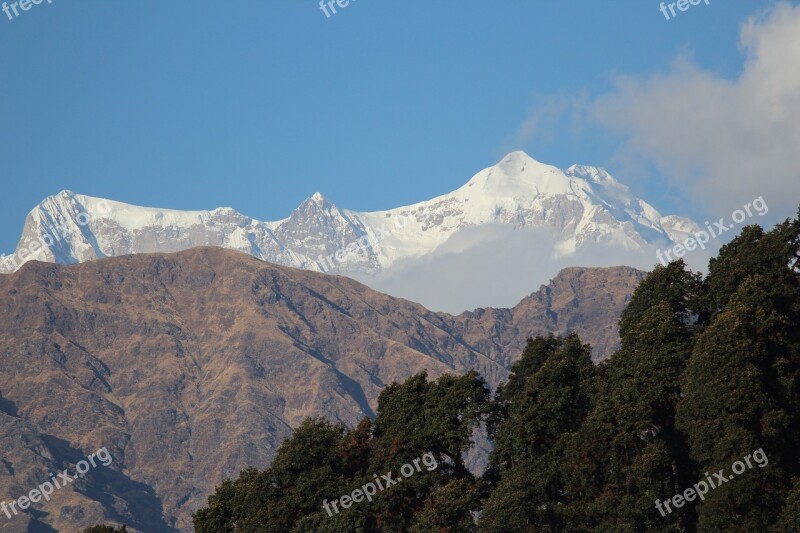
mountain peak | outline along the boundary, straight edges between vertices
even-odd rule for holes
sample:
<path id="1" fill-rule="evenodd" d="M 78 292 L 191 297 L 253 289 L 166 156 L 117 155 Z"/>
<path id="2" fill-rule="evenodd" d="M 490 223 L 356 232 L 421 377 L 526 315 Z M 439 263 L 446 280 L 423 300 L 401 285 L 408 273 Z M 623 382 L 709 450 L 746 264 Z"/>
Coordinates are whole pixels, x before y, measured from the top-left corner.
<path id="1" fill-rule="evenodd" d="M 501 162 L 516 160 L 523 160 L 521 161 L 529 160 L 536 161 L 528 154 L 523 150 L 517 150 L 510 152 L 504 156 L 501 160 Z"/>
<path id="2" fill-rule="evenodd" d="M 323 210 L 333 207 L 333 204 L 324 196 L 319 192 L 315 192 L 312 196 L 306 199 L 297 209 L 304 210 L 311 207 Z"/>
<path id="3" fill-rule="evenodd" d="M 522 150 L 508 153 L 494 165 L 479 171 L 460 189 L 423 202 L 386 211 L 358 212 L 339 208 L 318 192 L 304 200 L 285 220 L 258 221 L 228 208 L 219 208 L 212 211 L 182 211 L 138 206 L 62 191 L 45 199 L 27 220 L 16 253 L 19 265 L 30 258 L 69 263 L 132 253 L 169 252 L 199 246 L 220 246 L 243 251 L 266 261 L 319 271 L 321 258 L 335 257 L 336 272 L 348 275 L 376 275 L 394 267 L 446 248 L 445 244 L 459 234 L 459 238 L 480 240 L 472 230 L 502 224 L 517 228 L 545 228 L 557 240 L 552 253 L 572 253 L 587 243 L 609 244 L 633 251 L 660 240 L 682 241 L 696 226 L 688 219 L 667 219 L 600 168 L 574 165 L 565 170 L 538 161 Z M 34 256 L 29 248 L 35 240 L 41 256 Z"/>
<path id="4" fill-rule="evenodd" d="M 508 154 L 495 165 L 480 172 L 473 177 L 461 191 L 480 194 L 485 197 L 500 198 L 518 198 L 569 194 L 572 190 L 569 178 L 557 167 L 539 162 L 523 151 L 516 151 Z"/>
<path id="5" fill-rule="evenodd" d="M 513 174 L 520 172 L 554 169 L 555 167 L 542 163 L 521 150 L 511 152 L 501 159 L 501 160 L 496 166 Z"/>

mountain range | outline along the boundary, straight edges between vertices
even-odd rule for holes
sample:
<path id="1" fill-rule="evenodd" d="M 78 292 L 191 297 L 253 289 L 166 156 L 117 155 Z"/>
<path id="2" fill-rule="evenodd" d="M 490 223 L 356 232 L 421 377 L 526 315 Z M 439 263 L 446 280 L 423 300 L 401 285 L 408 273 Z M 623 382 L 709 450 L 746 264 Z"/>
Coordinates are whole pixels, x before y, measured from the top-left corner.
<path id="1" fill-rule="evenodd" d="M 434 309 L 455 312 L 491 305 L 512 305 L 539 283 L 543 283 L 584 250 L 580 265 L 601 267 L 596 250 L 615 256 L 645 250 L 664 243 L 681 242 L 700 228 L 689 219 L 673 215 L 662 216 L 653 206 L 631 194 L 630 189 L 598 167 L 574 165 L 564 170 L 538 162 L 523 152 L 512 152 L 492 167 L 479 171 L 465 185 L 448 194 L 407 206 L 384 211 L 358 212 L 338 207 L 316 192 L 283 220 L 259 221 L 226 207 L 205 211 L 181 211 L 137 206 L 65 191 L 47 198 L 29 213 L 15 253 L 0 260 L 6 271 L 13 271 L 28 259 L 69 264 L 100 258 L 145 253 L 174 252 L 199 246 L 217 246 L 240 251 L 272 263 L 355 278 L 378 290 L 425 304 Z M 549 269 L 511 273 L 502 260 L 521 248 L 537 251 L 535 256 L 519 258 L 524 262 L 550 265 Z M 447 286 L 453 270 L 469 269 L 471 264 L 476 271 L 459 279 L 458 288 Z M 650 252 L 643 264 L 650 266 L 656 259 Z M 616 260 L 609 264 L 634 264 L 629 260 Z M 494 277 L 493 285 L 486 287 L 486 280 Z M 488 256 L 498 260 L 483 264 Z"/>
<path id="2" fill-rule="evenodd" d="M 306 416 L 322 416 L 352 428 L 364 416 L 373 416 L 378 396 L 386 385 L 425 370 L 432 376 L 478 370 L 492 388 L 502 383 L 531 335 L 575 331 L 593 347 L 593 360 L 602 361 L 619 346 L 618 317 L 645 272 L 629 267 L 559 269 L 534 293 L 529 292 L 548 271 L 540 265 L 587 263 L 586 257 L 607 254 L 619 265 L 618 253 L 648 253 L 660 243 L 678 242 L 699 229 L 690 219 L 662 215 L 600 168 L 574 165 L 562 171 L 515 151 L 453 192 L 416 204 L 385 211 L 361 212 L 341 209 L 316 192 L 282 221 L 259 221 L 227 208 L 192 212 L 144 207 L 63 191 L 44 200 L 29 213 L 16 252 L 0 259 L 0 342 L 0 493 L 15 497 L 42 483 L 48 473 L 72 468 L 86 454 L 105 446 L 115 459 L 110 466 L 96 469 L 25 514 L 0 523 L 0 531 L 71 531 L 100 522 L 124 523 L 136 531 L 191 531 L 191 515 L 223 479 L 236 476 L 243 467 L 268 467 L 278 446 Z M 479 434 L 467 460 L 474 469 L 482 468 L 488 443 Z M 511 304 L 488 306 L 497 296 Z"/>
<path id="3" fill-rule="evenodd" d="M 351 427 L 362 417 L 372 415 L 383 386 L 426 370 L 433 378 L 445 372 L 460 374 L 476 368 L 493 387 L 506 379 L 511 363 L 521 355 L 527 336 L 575 330 L 594 347 L 594 359 L 604 359 L 618 345 L 618 316 L 645 273 L 628 267 L 567 269 L 512 308 L 484 308 L 456 315 L 433 312 L 418 304 L 380 293 L 352 279 L 267 263 L 238 252 L 217 247 L 199 247 L 173 254 L 136 254 L 66 265 L 29 261 L 14 273 L 0 275 L 0 411 L 0 494 L 9 499 L 25 494 L 47 479 L 48 472 L 74 471 L 76 461 L 104 446 L 114 459 L 109 467 L 96 468 L 27 512 L 9 520 L 0 515 L 0 532 L 71 531 L 97 523 L 125 524 L 140 532 L 191 531 L 191 515 L 223 479 L 236 476 L 243 467 L 266 468 L 279 445 L 305 416 L 323 416 Z M 478 461 L 485 450 L 472 450 Z"/>

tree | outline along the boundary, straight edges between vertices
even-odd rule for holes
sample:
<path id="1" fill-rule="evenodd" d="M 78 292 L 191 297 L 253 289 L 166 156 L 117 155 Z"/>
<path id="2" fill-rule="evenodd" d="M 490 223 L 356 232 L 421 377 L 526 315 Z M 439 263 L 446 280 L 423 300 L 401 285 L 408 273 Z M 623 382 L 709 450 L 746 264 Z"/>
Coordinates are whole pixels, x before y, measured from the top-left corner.
<path id="1" fill-rule="evenodd" d="M 721 484 L 698 505 L 699 528 L 709 530 L 723 527 L 731 531 L 765 530 L 777 520 L 792 474 L 792 442 L 796 439 L 797 411 L 787 400 L 783 377 L 776 373 L 775 362 L 789 352 L 796 361 L 797 347 L 788 342 L 798 324 L 780 313 L 776 307 L 767 279 L 757 274 L 743 281 L 722 311 L 698 340 L 685 375 L 684 398 L 678 410 L 678 425 L 688 435 L 692 457 L 699 464 L 698 479 L 705 472 L 729 471 L 733 463 L 756 450 L 763 449 L 771 462 L 770 468 L 749 470 L 733 481 Z"/>
<path id="2" fill-rule="evenodd" d="M 307 418 L 281 446 L 271 466 L 263 472 L 248 468 L 235 480 L 226 480 L 208 499 L 208 505 L 194 514 L 194 524 L 196 532 L 255 531 L 298 532 L 310 531 L 331 532 L 406 530 L 413 526 L 418 530 L 434 523 L 439 528 L 458 530 L 473 522 L 471 513 L 478 509 L 479 502 L 475 489 L 476 481 L 464 464 L 462 455 L 470 446 L 472 432 L 484 418 L 490 390 L 475 371 L 459 377 L 444 375 L 431 383 L 424 372 L 401 384 L 391 384 L 380 394 L 375 422 L 365 418 L 352 431 L 321 419 Z M 403 475 L 402 482 L 385 488 L 370 501 L 363 501 L 346 508 L 330 505 L 383 475 L 392 474 L 397 479 L 404 465 L 414 464 L 418 466 L 413 473 Z M 420 461 L 423 456 L 427 462 L 423 468 Z"/>
<path id="3" fill-rule="evenodd" d="M 292 531 L 296 522 L 307 515 L 324 515 L 321 505 L 325 498 L 336 498 L 347 492 L 342 457 L 338 452 L 345 430 L 342 426 L 319 419 L 312 418 L 303 422 L 279 449 L 271 467 L 262 472 L 251 469 L 244 470 L 236 481 L 226 480 L 209 498 L 207 507 L 194 514 L 194 526 L 197 533 L 208 532 L 252 530 Z"/>
<path id="4" fill-rule="evenodd" d="M 463 455 L 469 449 L 473 432 L 486 416 L 490 392 L 484 380 L 474 371 L 459 377 L 444 375 L 434 382 L 428 382 L 426 373 L 417 374 L 403 383 L 389 385 L 379 397 L 374 426 L 370 472 L 397 472 L 402 466 L 427 453 L 434 455 L 438 465 L 435 471 L 423 471 L 386 490 L 371 506 L 378 522 L 383 528 L 405 530 L 413 524 L 415 514 L 426 508 L 437 508 L 442 517 L 447 513 L 442 507 L 448 503 L 460 508 L 467 502 L 473 502 L 476 511 L 478 501 L 469 496 L 462 500 L 449 497 L 450 492 L 442 488 L 455 481 L 463 481 L 468 485 L 474 482 L 474 478 L 464 464 Z"/>
<path id="5" fill-rule="evenodd" d="M 644 317 L 646 312 L 656 305 L 664 303 L 673 314 L 687 326 L 693 323 L 703 308 L 705 298 L 701 275 L 687 270 L 683 259 L 669 263 L 667 266 L 657 265 L 638 286 L 622 313 L 620 320 L 620 336 L 623 342 L 628 338 L 640 320 Z"/>
<path id="6" fill-rule="evenodd" d="M 496 412 L 501 412 L 500 422 L 492 432 L 495 439 L 495 448 L 490 456 L 489 469 L 484 479 L 495 487 L 485 504 L 479 525 L 480 531 L 495 531 L 504 524 L 520 531 L 540 527 L 553 527 L 559 522 L 557 508 L 562 502 L 561 482 L 557 466 L 561 458 L 559 442 L 564 435 L 579 428 L 590 408 L 592 400 L 591 391 L 595 372 L 589 346 L 581 343 L 577 335 L 570 334 L 563 338 L 538 338 L 530 342 L 521 360 L 513 367 L 509 383 L 498 392 Z"/>
<path id="7" fill-rule="evenodd" d="M 752 276 L 758 275 L 770 280 L 772 285 L 765 289 L 781 313 L 787 314 L 790 308 L 796 308 L 798 304 L 796 297 L 798 259 L 800 261 L 800 213 L 798 219 L 785 221 L 768 232 L 756 225 L 745 227 L 740 234 L 729 243 L 722 247 L 717 257 L 709 261 L 709 273 L 706 279 L 707 293 L 705 301 L 706 310 L 710 318 L 723 311 L 730 299 L 743 281 Z"/>
<path id="8" fill-rule="evenodd" d="M 568 504 L 565 512 L 569 526 L 604 531 L 668 531 L 687 521 L 686 511 L 662 517 L 655 505 L 656 501 L 670 498 L 681 485 L 680 472 L 686 461 L 686 444 L 675 429 L 675 409 L 680 397 L 680 376 L 686 364 L 691 345 L 691 336 L 680 315 L 671 310 L 668 301 L 656 305 L 644 313 L 626 332 L 622 348 L 607 365 L 605 376 L 594 408 L 581 428 L 566 443 L 567 452 L 564 466 Z"/>
<path id="9" fill-rule="evenodd" d="M 523 357 L 520 367 L 515 366 L 507 387 L 501 391 L 499 400 L 508 410 L 507 417 L 494 434 L 495 448 L 490 457 L 490 465 L 501 470 L 508 470 L 518 463 L 550 450 L 563 433 L 577 429 L 588 411 L 591 403 L 589 384 L 595 374 L 588 345 L 583 345 L 576 334 L 570 334 L 563 339 L 538 339 L 532 344 L 538 347 L 529 353 L 538 356 L 543 352 L 537 345 L 553 353 L 542 362 L 537 371 L 525 377 L 525 382 L 521 385 L 521 379 L 531 368 Z"/>

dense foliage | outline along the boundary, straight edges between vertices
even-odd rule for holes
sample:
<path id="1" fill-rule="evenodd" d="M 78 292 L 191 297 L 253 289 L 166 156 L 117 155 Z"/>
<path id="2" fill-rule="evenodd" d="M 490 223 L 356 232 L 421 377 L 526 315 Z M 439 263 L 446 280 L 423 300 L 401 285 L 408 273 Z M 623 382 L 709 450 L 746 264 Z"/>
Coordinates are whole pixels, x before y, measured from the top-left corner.
<path id="1" fill-rule="evenodd" d="M 682 261 L 656 267 L 637 289 L 620 320 L 621 348 L 601 365 L 592 365 L 589 348 L 575 335 L 531 339 L 506 382 L 492 396 L 482 378 L 473 372 L 459 378 L 447 375 L 431 382 L 424 373 L 387 387 L 380 396 L 376 417 L 350 429 L 319 419 L 306 420 L 281 447 L 272 466 L 265 471 L 245 470 L 237 480 L 226 480 L 193 517 L 197 532 L 271 531 L 286 532 L 416 531 L 420 532 L 645 531 L 800 531 L 800 390 L 800 222 L 791 219 L 767 232 L 756 226 L 747 227 L 711 261 L 707 278 L 688 271 Z M 331 515 L 323 509 L 323 501 L 334 501 L 371 481 L 376 475 L 394 471 L 427 453 L 433 454 L 439 467 L 421 471 L 367 500 Z M 686 498 L 666 511 L 655 503 L 669 501 L 719 471 L 730 473 L 733 464 L 760 449 L 768 462 L 757 463 L 698 498 Z M 485 472 L 478 479 L 467 469 L 463 458 L 482 422 L 493 445 Z"/>
<path id="2" fill-rule="evenodd" d="M 246 470 L 237 481 L 225 481 L 209 499 L 209 506 L 197 512 L 194 519 L 196 532 L 256 531 L 339 532 L 388 530 L 393 531 L 468 530 L 473 522 L 471 512 L 479 508 L 476 480 L 465 466 L 463 456 L 469 447 L 472 433 L 486 413 L 490 399 L 489 389 L 475 372 L 460 377 L 444 376 L 431 383 L 424 372 L 402 383 L 389 385 L 380 396 L 375 420 L 364 419 L 353 431 L 318 418 L 303 423 L 281 447 L 271 467 L 265 471 Z M 432 454 L 437 468 L 425 468 L 378 493 L 371 502 L 364 501 L 337 512 L 323 510 L 323 501 L 334 501 L 374 480 L 375 476 L 393 473 L 396 479 L 403 466 L 426 454 Z"/>

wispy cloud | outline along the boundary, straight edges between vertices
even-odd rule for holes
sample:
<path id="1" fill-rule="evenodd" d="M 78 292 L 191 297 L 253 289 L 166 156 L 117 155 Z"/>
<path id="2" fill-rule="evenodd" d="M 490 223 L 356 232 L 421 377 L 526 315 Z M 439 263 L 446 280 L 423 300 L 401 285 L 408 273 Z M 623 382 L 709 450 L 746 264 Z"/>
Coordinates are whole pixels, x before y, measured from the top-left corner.
<path id="1" fill-rule="evenodd" d="M 650 160 L 671 183 L 700 199 L 702 204 L 716 210 L 725 210 L 750 198 L 763 195 L 781 213 L 791 214 L 800 200 L 800 182 L 798 178 L 797 149 L 800 144 L 800 42 L 800 8 L 781 3 L 745 22 L 741 28 L 740 45 L 744 58 L 744 68 L 738 79 L 728 80 L 701 68 L 685 57 L 677 58 L 668 72 L 644 77 L 625 77 L 617 80 L 615 91 L 599 98 L 592 105 L 592 118 L 626 138 L 622 150 Z"/>
<path id="2" fill-rule="evenodd" d="M 554 131 L 561 131 L 565 138 L 581 128 L 597 127 L 620 136 L 620 146 L 613 159 L 625 168 L 643 171 L 652 167 L 672 186 L 683 192 L 686 202 L 709 213 L 724 213 L 750 199 L 763 196 L 779 217 L 795 214 L 800 198 L 800 183 L 796 151 L 800 145 L 800 61 L 800 8 L 781 1 L 749 18 L 741 25 L 740 39 L 743 67 L 739 77 L 730 80 L 699 66 L 686 54 L 678 55 L 666 71 L 645 75 L 617 76 L 612 92 L 588 99 L 585 94 L 564 95 L 542 100 L 521 125 L 514 140 L 519 143 L 548 142 Z"/>
<path id="3" fill-rule="evenodd" d="M 582 91 L 578 93 L 563 93 L 553 96 L 538 96 L 527 117 L 515 133 L 506 143 L 504 149 L 506 153 L 533 142 L 552 143 L 563 133 L 574 135 L 579 134 L 587 122 L 590 100 L 587 91 Z"/>

